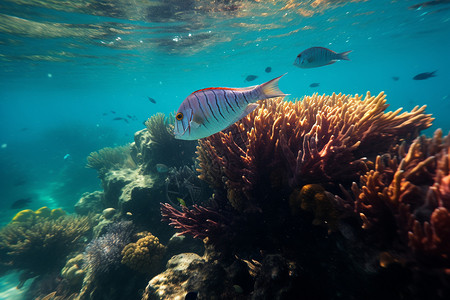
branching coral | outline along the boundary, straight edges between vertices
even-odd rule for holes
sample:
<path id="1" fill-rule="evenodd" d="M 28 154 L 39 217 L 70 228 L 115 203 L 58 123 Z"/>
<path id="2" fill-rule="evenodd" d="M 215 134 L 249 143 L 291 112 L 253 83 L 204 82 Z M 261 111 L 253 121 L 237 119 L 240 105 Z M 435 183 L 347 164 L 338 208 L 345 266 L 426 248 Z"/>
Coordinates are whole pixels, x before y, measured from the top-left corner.
<path id="1" fill-rule="evenodd" d="M 52 210 L 48 209 L 39 209 L 32 214 L 28 213 L 30 217 L 25 220 L 18 221 L 17 219 L 0 230 L 0 260 L 2 265 L 6 265 L 8 269 L 24 270 L 29 275 L 24 277 L 25 280 L 30 277 L 47 273 L 63 266 L 66 257 L 70 252 L 75 251 L 80 244 L 81 238 L 91 227 L 88 217 L 61 216 L 56 218 L 51 217 Z M 48 216 L 42 216 L 43 211 L 50 211 Z M 53 210 L 57 214 L 61 210 Z"/>
<path id="2" fill-rule="evenodd" d="M 441 266 L 450 267 L 450 176 L 449 165 L 450 136 L 443 137 L 441 131 L 437 130 L 432 138 L 418 137 L 407 150 L 403 143 L 398 150 L 398 157 L 380 156 L 376 159 L 375 169 L 368 172 L 360 178 L 360 186 L 354 184 L 351 189 L 356 198 L 354 210 L 362 218 L 363 228 L 373 233 L 379 246 L 385 248 L 391 249 L 396 245 L 408 245 L 417 258 L 433 258 L 429 262 L 433 261 Z"/>
<path id="3" fill-rule="evenodd" d="M 147 128 L 136 133 L 134 138 L 135 142 L 132 145 L 131 149 L 133 159 L 140 167 L 143 174 L 157 173 L 156 164 L 165 164 L 170 167 L 180 167 L 192 164 L 192 157 L 195 151 L 195 142 L 180 141 L 175 139 L 173 133 L 173 128 L 174 118 L 172 114 L 166 117 L 163 113 L 158 113 L 147 120 L 145 124 Z"/>
<path id="4" fill-rule="evenodd" d="M 122 264 L 124 264 L 132 269 L 142 273 L 151 273 L 156 271 L 160 265 L 161 261 L 166 249 L 166 247 L 160 243 L 158 238 L 148 232 L 143 232 L 145 233 L 141 233 L 141 238 L 137 242 L 126 245 L 122 252 Z"/>
<path id="5" fill-rule="evenodd" d="M 358 178 L 359 174 L 368 170 L 364 160 L 386 151 L 400 140 L 414 138 L 420 130 L 427 128 L 431 125 L 432 118 L 428 115 L 423 114 L 425 107 L 416 107 L 410 112 L 400 113 L 400 109 L 394 112 L 384 112 L 388 106 L 383 93 L 375 97 L 367 93 L 366 97 L 341 95 L 323 96 L 314 95 L 293 103 L 277 99 L 270 99 L 259 103 L 260 107 L 246 117 L 232 125 L 229 129 L 201 140 L 197 149 L 201 178 L 206 180 L 216 189 L 224 191 L 233 207 L 241 211 L 256 206 L 251 202 L 265 193 L 266 187 L 289 187 L 293 188 L 310 183 L 342 183 L 349 184 Z"/>
<path id="6" fill-rule="evenodd" d="M 172 114 L 167 117 L 162 113 L 157 113 L 149 118 L 145 123 L 147 129 L 150 134 L 151 139 L 153 143 L 162 144 L 167 144 L 174 137 L 172 133 L 173 131 L 173 124 L 175 120 Z"/>
<path id="7" fill-rule="evenodd" d="M 181 212 L 169 204 L 161 204 L 161 212 L 163 220 L 171 222 L 169 224 L 175 228 L 180 230 L 178 234 L 189 234 L 197 238 L 211 237 L 211 238 L 223 236 L 226 232 L 226 224 L 228 221 L 223 212 L 213 208 L 206 208 L 198 205 L 194 205 L 190 208 L 183 206 Z"/>
<path id="8" fill-rule="evenodd" d="M 113 148 L 107 147 L 100 150 L 96 152 L 91 152 L 87 159 L 87 163 L 86 167 L 96 169 L 101 177 L 107 172 L 113 169 L 126 168 L 135 169 L 136 165 L 130 155 L 130 145 L 122 146 Z"/>

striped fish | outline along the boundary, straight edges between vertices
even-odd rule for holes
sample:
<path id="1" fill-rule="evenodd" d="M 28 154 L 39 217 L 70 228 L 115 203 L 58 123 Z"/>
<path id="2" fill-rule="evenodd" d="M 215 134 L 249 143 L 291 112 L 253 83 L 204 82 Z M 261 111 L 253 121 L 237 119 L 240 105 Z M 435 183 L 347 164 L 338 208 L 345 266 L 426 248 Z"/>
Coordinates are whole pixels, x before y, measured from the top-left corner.
<path id="1" fill-rule="evenodd" d="M 349 60 L 348 55 L 352 50 L 340 53 L 337 53 L 329 49 L 322 47 L 312 47 L 305 50 L 298 55 L 294 63 L 294 65 L 300 68 L 313 68 L 327 65 L 332 64 L 339 60 Z"/>
<path id="2" fill-rule="evenodd" d="M 206 137 L 223 130 L 232 124 L 246 116 L 258 107 L 256 101 L 269 98 L 287 96 L 278 88 L 278 82 L 283 75 L 260 85 L 244 88 L 207 88 L 196 91 L 189 95 L 181 104 L 175 116 L 175 125 L 174 134 L 176 139 L 187 140 L 194 140 Z"/>

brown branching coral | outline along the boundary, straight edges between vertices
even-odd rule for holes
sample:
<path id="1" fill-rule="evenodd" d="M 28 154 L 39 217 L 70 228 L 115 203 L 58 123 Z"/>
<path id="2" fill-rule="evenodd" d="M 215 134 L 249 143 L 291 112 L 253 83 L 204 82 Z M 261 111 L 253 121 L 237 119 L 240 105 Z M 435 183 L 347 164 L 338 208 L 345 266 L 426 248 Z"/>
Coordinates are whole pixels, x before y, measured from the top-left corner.
<path id="1" fill-rule="evenodd" d="M 107 147 L 95 152 L 91 152 L 87 159 L 87 163 L 86 167 L 96 169 L 101 177 L 107 172 L 113 169 L 126 168 L 135 169 L 136 165 L 132 159 L 130 155 L 130 145 L 126 145 L 124 146 L 115 147 L 113 148 Z"/>
<path id="2" fill-rule="evenodd" d="M 26 222 L 13 222 L 4 227 L 0 231 L 0 263 L 5 266 L 10 270 L 24 270 L 26 275 L 23 279 L 25 280 L 31 277 L 55 270 L 63 266 L 67 255 L 71 252 L 76 250 L 83 236 L 91 227 L 88 217 L 61 216 L 61 217 L 54 219 L 50 217 L 38 217 Z"/>
<path id="3" fill-rule="evenodd" d="M 386 151 L 401 140 L 415 138 L 419 131 L 429 127 L 433 119 L 424 113 L 425 107 L 416 107 L 410 112 L 400 113 L 400 109 L 394 112 L 385 112 L 387 106 L 385 96 L 382 92 L 377 96 L 372 96 L 368 92 L 366 97 L 342 95 L 320 96 L 314 95 L 295 102 L 287 102 L 280 98 L 260 102 L 260 107 L 246 117 L 232 125 L 229 129 L 201 140 L 197 149 L 201 178 L 209 182 L 214 188 L 223 190 L 232 206 L 240 211 L 253 207 L 252 202 L 262 194 L 261 189 L 273 186 L 294 188 L 309 183 L 339 183 L 348 184 L 357 179 L 360 174 L 368 170 L 364 160 Z"/>
<path id="4" fill-rule="evenodd" d="M 373 233 L 379 246 L 383 248 L 391 248 L 398 244 L 408 245 L 410 250 L 420 259 L 429 258 L 442 266 L 450 267 L 450 181 L 449 162 L 450 136 L 443 137 L 441 131 L 437 129 L 433 138 L 419 137 L 412 143 L 408 150 L 403 143 L 398 150 L 398 158 L 389 155 L 377 157 L 375 168 L 361 177 L 359 186 L 353 183 L 352 190 L 356 198 L 354 209 L 361 218 L 363 228 Z"/>
<path id="5" fill-rule="evenodd" d="M 157 173 L 156 164 L 165 164 L 169 167 L 179 167 L 192 164 L 192 157 L 195 151 L 195 142 L 179 141 L 174 138 L 173 131 L 174 116 L 171 113 L 168 117 L 162 113 L 157 113 L 149 118 L 145 123 L 147 128 L 137 132 L 134 138 L 135 142 L 131 144 L 131 155 L 133 159 L 139 166 L 142 174 Z"/>

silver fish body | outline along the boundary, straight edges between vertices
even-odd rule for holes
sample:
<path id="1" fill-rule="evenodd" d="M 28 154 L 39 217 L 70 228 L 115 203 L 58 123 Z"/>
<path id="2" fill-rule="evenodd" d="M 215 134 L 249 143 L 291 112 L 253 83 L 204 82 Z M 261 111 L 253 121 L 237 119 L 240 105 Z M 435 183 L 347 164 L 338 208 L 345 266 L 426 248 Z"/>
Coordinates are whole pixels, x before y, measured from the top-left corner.
<path id="1" fill-rule="evenodd" d="M 312 47 L 305 50 L 298 55 L 294 63 L 294 65 L 300 68 L 314 68 L 332 64 L 339 60 L 349 60 L 348 55 L 352 50 L 340 53 L 337 53 L 329 49 L 322 47 Z"/>
<path id="2" fill-rule="evenodd" d="M 208 88 L 199 90 L 189 95 L 181 104 L 176 114 L 174 134 L 176 139 L 187 140 L 194 140 L 206 137 L 223 130 L 232 124 L 241 119 L 258 107 L 256 101 L 269 98 L 287 96 L 278 88 L 278 82 L 281 76 L 260 85 L 244 88 Z"/>

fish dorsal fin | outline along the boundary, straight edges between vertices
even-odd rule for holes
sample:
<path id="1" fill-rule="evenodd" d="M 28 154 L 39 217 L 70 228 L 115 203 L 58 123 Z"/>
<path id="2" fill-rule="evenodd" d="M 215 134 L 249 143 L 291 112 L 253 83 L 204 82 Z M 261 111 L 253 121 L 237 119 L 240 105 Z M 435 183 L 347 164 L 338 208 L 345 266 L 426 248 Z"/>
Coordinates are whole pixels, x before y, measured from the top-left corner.
<path id="1" fill-rule="evenodd" d="M 193 94 L 204 91 L 213 90 L 239 90 L 238 88 L 234 88 L 218 87 L 209 87 L 211 88 L 206 88 L 198 90 L 190 94 Z"/>

